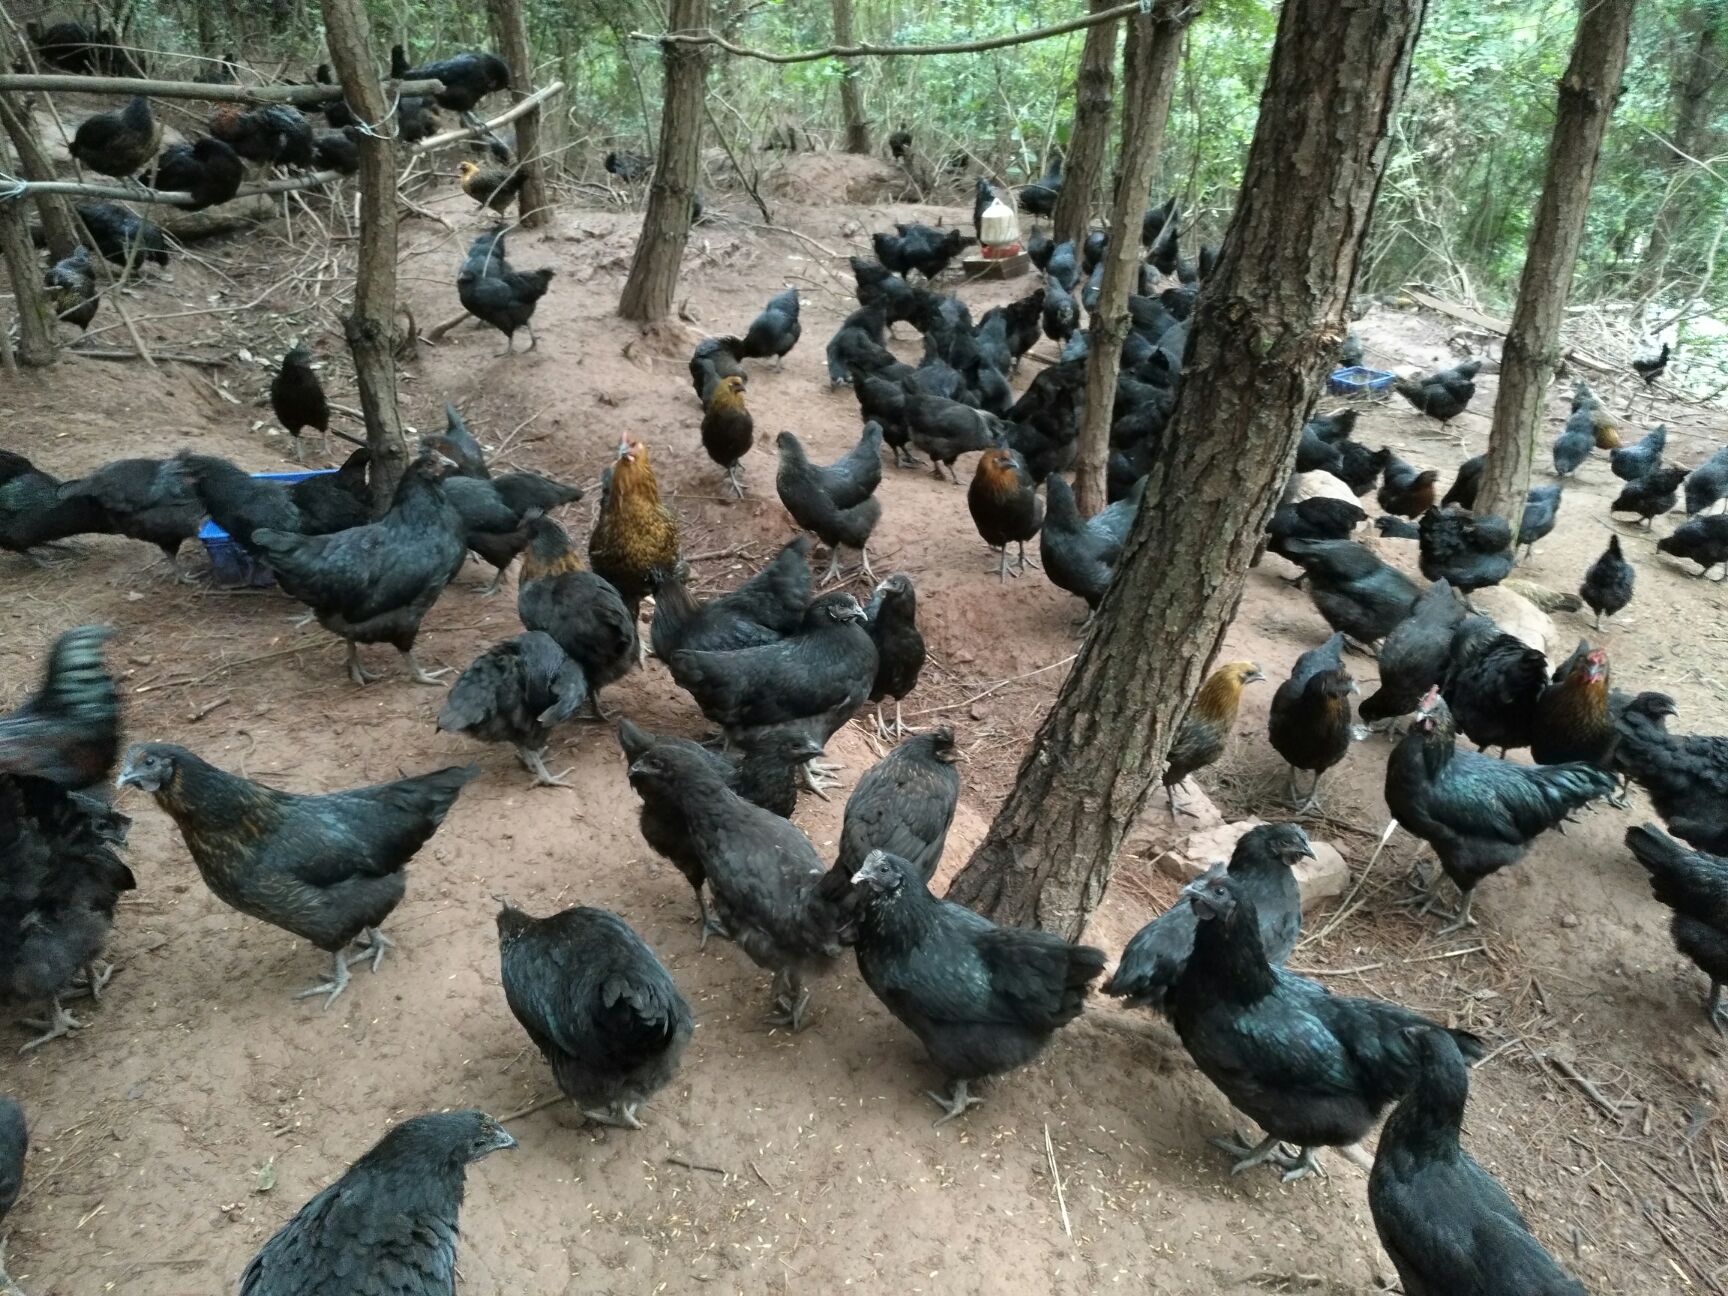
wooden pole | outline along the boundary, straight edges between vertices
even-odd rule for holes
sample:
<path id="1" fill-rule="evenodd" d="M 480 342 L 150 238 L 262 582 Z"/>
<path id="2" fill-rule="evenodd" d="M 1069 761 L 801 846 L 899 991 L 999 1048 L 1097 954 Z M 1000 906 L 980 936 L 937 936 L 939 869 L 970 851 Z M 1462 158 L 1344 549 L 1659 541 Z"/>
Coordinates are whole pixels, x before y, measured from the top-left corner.
<path id="1" fill-rule="evenodd" d="M 18 358 L 25 366 L 38 367 L 53 364 L 55 353 L 52 315 L 43 291 L 41 265 L 31 245 L 20 200 L 0 200 L 0 255 L 4 258 L 12 286 L 20 332 Z M 9 161 L 7 154 L 0 148 L 0 163 Z"/>
<path id="2" fill-rule="evenodd" d="M 544 182 L 545 164 L 541 156 L 539 109 L 535 106 L 519 118 L 515 127 L 517 164 L 524 175 L 518 199 L 519 222 L 525 228 L 542 228 L 550 222 L 548 194 Z M 514 103 L 521 103 L 532 94 L 534 67 L 521 0 L 489 0 L 501 56 L 511 69 L 510 95 Z"/>
<path id="3" fill-rule="evenodd" d="M 52 181 L 54 172 L 36 139 L 28 120 L 11 96 L 0 92 L 0 122 L 18 155 L 22 175 L 32 181 Z M 41 218 L 46 242 L 54 260 L 58 261 L 72 254 L 79 240 L 67 205 L 63 198 L 40 194 L 35 196 L 35 204 Z"/>
<path id="4" fill-rule="evenodd" d="M 396 123 L 372 60 L 373 36 L 363 0 L 320 0 L 329 50 L 343 96 L 362 124 L 359 142 L 360 243 L 353 310 L 344 318 L 344 331 L 353 356 L 369 451 L 373 511 L 380 517 L 388 507 L 407 460 L 396 390 L 395 347 L 398 235 L 396 201 L 396 165 L 392 149 Z"/>

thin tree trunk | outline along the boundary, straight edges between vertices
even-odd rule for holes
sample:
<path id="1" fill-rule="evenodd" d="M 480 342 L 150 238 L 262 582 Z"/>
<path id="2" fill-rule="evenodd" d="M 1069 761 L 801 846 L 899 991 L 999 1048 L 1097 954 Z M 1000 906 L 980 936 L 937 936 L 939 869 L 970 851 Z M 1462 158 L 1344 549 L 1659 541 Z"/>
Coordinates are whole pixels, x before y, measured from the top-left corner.
<path id="1" fill-rule="evenodd" d="M 25 221 L 23 202 L 15 200 L 0 200 L 0 256 L 4 259 L 12 287 L 20 337 L 16 358 L 26 366 L 39 367 L 52 364 L 55 358 L 54 323 L 42 286 L 42 268 L 32 247 Z M 0 149 L 0 168 L 9 163 L 4 149 Z"/>
<path id="2" fill-rule="evenodd" d="M 1491 438 L 1476 511 L 1516 520 L 1521 516 L 1543 420 L 1544 403 L 1560 354 L 1560 330 L 1583 232 L 1602 142 L 1621 89 L 1635 0 L 1584 0 L 1569 66 L 1559 84 L 1557 112 L 1543 187 L 1534 216 L 1510 330 L 1505 340 Z"/>
<path id="3" fill-rule="evenodd" d="M 660 49 L 665 73 L 659 152 L 643 224 L 618 311 L 626 319 L 646 323 L 662 321 L 669 315 L 693 213 L 693 199 L 698 175 L 706 62 L 705 47 L 665 41 Z M 709 24 L 709 0 L 672 0 L 668 28 L 673 33 L 703 31 Z"/>
<path id="4" fill-rule="evenodd" d="M 387 509 L 407 460 L 397 397 L 395 358 L 398 231 L 396 201 L 396 166 L 391 146 L 395 122 L 387 117 L 389 107 L 373 63 L 371 27 L 362 0 L 321 0 L 330 58 L 345 99 L 362 121 L 375 124 L 376 135 L 362 133 L 359 140 L 360 244 L 353 310 L 344 318 L 344 330 L 353 357 L 369 452 L 373 510 L 379 516 Z"/>
<path id="5" fill-rule="evenodd" d="M 1201 6 L 1197 3 L 1183 5 L 1168 0 L 1152 15 L 1131 19 L 1124 51 L 1123 136 L 1111 217 L 1112 239 L 1106 255 L 1103 281 L 1089 330 L 1085 394 L 1075 476 L 1076 503 L 1083 516 L 1093 516 L 1105 506 L 1108 445 L 1121 348 L 1131 325 L 1126 298 L 1136 285 L 1141 256 L 1140 227 L 1173 96 L 1184 30 Z M 1064 195 L 1072 174 L 1064 179 Z"/>
<path id="6" fill-rule="evenodd" d="M 842 60 L 840 91 L 845 138 L 844 150 L 849 153 L 867 155 L 871 150 L 869 125 L 864 112 L 859 62 L 855 60 Z M 833 41 L 838 46 L 850 46 L 853 42 L 853 23 L 852 0 L 832 0 Z"/>
<path id="7" fill-rule="evenodd" d="M 29 120 L 20 110 L 17 103 L 9 93 L 0 92 L 0 120 L 18 155 L 23 179 L 47 183 L 58 178 L 36 139 Z M 47 245 L 55 262 L 71 255 L 80 241 L 64 196 L 36 194 L 33 199 L 41 219 Z"/>
<path id="8" fill-rule="evenodd" d="M 1425 0 L 1285 0 L 1239 199 L 1218 266 L 1194 312 L 1191 348 L 1168 448 L 1155 464 L 1111 590 L 1054 707 L 1043 722 L 1006 803 L 949 895 L 997 919 L 1077 937 L 1104 894 L 1121 841 L 1158 783 L 1172 738 L 1239 604 L 1248 565 L 1292 464 L 1301 424 L 1315 401 L 1326 360 L 1345 333 L 1349 295 L 1389 150 L 1388 129 L 1402 99 Z"/>
<path id="9" fill-rule="evenodd" d="M 1065 164 L 1063 182 L 1053 214 L 1054 240 L 1080 240 L 1085 236 L 1092 210 L 1098 194 L 1112 111 L 1113 68 L 1119 22 L 1098 23 L 1087 29 L 1076 84 L 1074 117 Z M 1093 0 L 1092 11 L 1097 12 L 1115 7 L 1115 0 Z"/>
<path id="10" fill-rule="evenodd" d="M 1693 164 L 1680 154 L 1699 157 L 1710 120 L 1713 94 L 1725 80 L 1719 49 L 1717 24 L 1724 21 L 1705 9 L 1704 4 L 1694 4 L 1681 16 L 1682 27 L 1691 39 L 1684 59 L 1678 61 L 1671 98 L 1673 110 L 1672 149 L 1657 141 L 1659 167 L 1675 181 Z M 1647 246 L 1637 275 L 1636 290 L 1642 296 L 1660 289 L 1673 239 L 1683 219 L 1694 210 L 1690 204 L 1680 201 L 1671 183 L 1668 197 L 1653 219 Z"/>
<path id="11" fill-rule="evenodd" d="M 541 228 L 548 224 L 550 217 L 548 194 L 544 184 L 545 164 L 541 156 L 541 111 L 536 106 L 515 122 L 517 165 L 525 177 L 517 199 L 520 224 L 525 228 Z M 533 92 L 534 64 L 520 0 L 489 0 L 494 28 L 498 39 L 500 55 L 511 69 L 510 92 L 512 103 L 518 103 Z"/>

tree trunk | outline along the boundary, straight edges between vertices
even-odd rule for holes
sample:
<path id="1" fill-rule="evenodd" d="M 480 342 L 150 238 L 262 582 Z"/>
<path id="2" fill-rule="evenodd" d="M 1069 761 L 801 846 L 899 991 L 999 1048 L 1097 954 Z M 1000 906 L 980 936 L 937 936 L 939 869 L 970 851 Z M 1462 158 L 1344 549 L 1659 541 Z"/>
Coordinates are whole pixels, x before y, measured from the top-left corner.
<path id="1" fill-rule="evenodd" d="M 1528 488 L 1547 393 L 1560 355 L 1560 329 L 1583 232 L 1602 142 L 1621 89 L 1635 0 L 1584 0 L 1569 66 L 1558 86 L 1558 105 L 1542 192 L 1535 212 L 1510 330 L 1505 340 L 1492 429 L 1477 511 L 1510 519 L 1516 528 Z"/>
<path id="2" fill-rule="evenodd" d="M 1141 258 L 1140 228 L 1174 92 L 1184 30 L 1201 5 L 1179 5 L 1168 0 L 1153 14 L 1131 18 L 1124 54 L 1123 135 L 1111 218 L 1112 240 L 1106 254 L 1104 275 L 1089 331 L 1085 394 L 1075 477 L 1076 504 L 1083 516 L 1091 517 L 1105 506 L 1108 445 L 1121 347 L 1131 325 L 1126 298 L 1135 287 Z M 1074 174 L 1071 168 L 1064 178 L 1064 197 Z M 1100 135 L 1108 122 L 1099 123 Z"/>
<path id="3" fill-rule="evenodd" d="M 698 176 L 706 66 L 705 47 L 671 42 L 661 45 L 664 74 L 663 107 L 658 155 L 644 221 L 619 306 L 620 316 L 646 324 L 663 320 L 669 315 L 693 213 L 692 202 Z M 672 0 L 668 28 L 675 33 L 703 31 L 709 24 L 709 0 Z"/>
<path id="4" fill-rule="evenodd" d="M 0 199 L 0 258 L 4 259 L 13 291 L 15 311 L 19 325 L 18 359 L 26 366 L 37 367 L 51 365 L 55 356 L 54 321 L 44 293 L 42 267 L 31 244 L 25 219 L 23 201 L 16 199 Z M 0 147 L 0 168 L 9 168 L 9 160 L 4 149 Z M 7 326 L 0 320 L 0 329 Z"/>
<path id="5" fill-rule="evenodd" d="M 1680 22 L 1689 40 L 1685 56 L 1677 61 L 1671 98 L 1673 112 L 1672 149 L 1657 140 L 1659 168 L 1670 177 L 1669 194 L 1653 218 L 1649 239 L 1636 282 L 1636 292 L 1645 296 L 1660 290 L 1674 234 L 1693 208 L 1678 197 L 1677 184 L 1685 169 L 1694 165 L 1686 156 L 1700 158 L 1710 121 L 1713 94 L 1725 80 L 1719 47 L 1717 25 L 1723 21 L 1698 2 L 1685 11 Z"/>
<path id="6" fill-rule="evenodd" d="M 1099 188 L 1112 110 L 1112 83 L 1118 22 L 1096 24 L 1087 29 L 1076 83 L 1074 117 L 1064 169 L 1064 177 L 1053 215 L 1054 241 L 1083 240 Z M 1092 0 L 1093 13 L 1115 7 L 1115 0 Z"/>
<path id="7" fill-rule="evenodd" d="M 517 208 L 521 225 L 529 229 L 545 227 L 550 219 L 549 200 L 543 180 L 545 167 L 540 137 L 541 111 L 536 106 L 515 122 L 517 165 L 524 175 Z M 520 0 L 489 0 L 500 55 L 511 69 L 510 95 L 512 103 L 518 103 L 533 92 L 534 66 Z"/>
<path id="8" fill-rule="evenodd" d="M 861 68 L 856 60 L 843 60 L 841 64 L 840 92 L 845 135 L 844 150 L 849 153 L 867 155 L 871 150 L 869 126 L 864 112 L 860 76 Z M 833 43 L 838 46 L 849 46 L 853 44 L 852 0 L 832 0 Z"/>
<path id="9" fill-rule="evenodd" d="M 1003 922 L 1037 926 L 1075 939 L 1104 894 L 1121 841 L 1158 782 L 1172 738 L 1239 604 L 1248 565 L 1292 465 L 1301 426 L 1315 400 L 1328 358 L 1345 333 L 1348 299 L 1389 149 L 1388 132 L 1404 91 L 1426 0 L 1285 0 L 1240 195 L 1218 267 L 1197 304 L 1183 386 L 1167 449 L 1154 466 L 1114 582 L 1058 700 L 1040 727 L 1010 796 L 948 895 Z"/>
<path id="10" fill-rule="evenodd" d="M 9 93 L 0 92 L 0 120 L 18 155 L 23 178 L 33 181 L 48 182 L 58 178 L 36 139 L 29 120 Z M 64 196 L 37 194 L 33 199 L 42 222 L 47 245 L 55 262 L 70 256 L 80 241 Z"/>
<path id="11" fill-rule="evenodd" d="M 386 511 L 408 460 L 397 401 L 395 357 L 396 336 L 397 252 L 396 167 L 392 148 L 393 132 L 380 127 L 381 138 L 362 132 L 359 141 L 360 243 L 353 310 L 344 318 L 344 331 L 352 354 L 369 449 L 372 502 L 375 516 Z M 362 0 L 321 0 L 331 62 L 346 100 L 363 121 L 385 124 L 389 106 L 373 64 L 371 27 Z"/>

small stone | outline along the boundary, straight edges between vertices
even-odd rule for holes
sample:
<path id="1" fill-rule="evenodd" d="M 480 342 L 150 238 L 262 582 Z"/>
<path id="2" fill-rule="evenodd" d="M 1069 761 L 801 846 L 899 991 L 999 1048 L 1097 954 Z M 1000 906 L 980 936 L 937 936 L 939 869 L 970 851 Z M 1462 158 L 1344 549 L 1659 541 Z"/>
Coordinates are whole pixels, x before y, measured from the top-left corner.
<path id="1" fill-rule="evenodd" d="M 1560 920 L 1560 924 L 1563 928 L 1570 929 L 1577 928 L 1580 924 L 1580 918 L 1574 913 L 1565 913 Z"/>
<path id="2" fill-rule="evenodd" d="M 1302 910 L 1306 913 L 1321 901 L 1339 899 L 1347 891 L 1350 879 L 1349 867 L 1341 854 L 1332 844 L 1310 838 L 1310 842 L 1315 858 L 1299 861 L 1292 871 L 1297 881 Z"/>

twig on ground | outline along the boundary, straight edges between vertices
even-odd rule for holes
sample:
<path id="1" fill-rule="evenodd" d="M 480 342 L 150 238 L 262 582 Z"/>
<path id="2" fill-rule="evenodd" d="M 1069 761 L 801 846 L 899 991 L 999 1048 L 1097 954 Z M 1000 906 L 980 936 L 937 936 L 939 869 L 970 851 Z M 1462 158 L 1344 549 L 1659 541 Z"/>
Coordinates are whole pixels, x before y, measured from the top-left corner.
<path id="1" fill-rule="evenodd" d="M 499 1123 L 505 1123 L 528 1116 L 557 1105 L 567 1100 L 562 1094 L 556 1094 L 539 1100 L 518 1110 L 499 1118 Z"/>
<path id="2" fill-rule="evenodd" d="M 702 1171 L 720 1175 L 724 1178 L 729 1177 L 731 1173 L 720 1167 L 691 1161 L 675 1155 L 669 1155 L 664 1159 L 668 1163 L 696 1171 Z"/>
<path id="3" fill-rule="evenodd" d="M 908 718 L 917 718 L 963 708 L 994 693 L 1009 684 L 1025 680 L 1072 663 L 1078 657 L 1075 653 L 1042 667 L 998 681 L 981 691 L 959 702 L 908 713 Z"/>
<path id="4" fill-rule="evenodd" d="M 1071 1223 L 1065 1202 L 1065 1198 L 1060 1171 L 1056 1159 L 1047 1121 L 1044 1126 L 1044 1145 L 1060 1212 L 1065 1235 L 1072 1237 Z"/>

